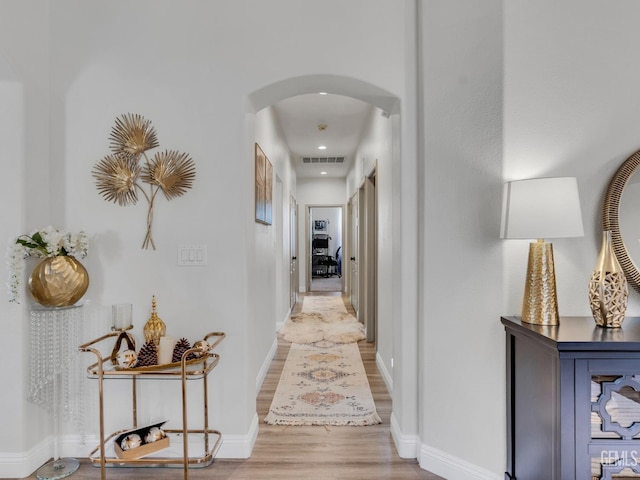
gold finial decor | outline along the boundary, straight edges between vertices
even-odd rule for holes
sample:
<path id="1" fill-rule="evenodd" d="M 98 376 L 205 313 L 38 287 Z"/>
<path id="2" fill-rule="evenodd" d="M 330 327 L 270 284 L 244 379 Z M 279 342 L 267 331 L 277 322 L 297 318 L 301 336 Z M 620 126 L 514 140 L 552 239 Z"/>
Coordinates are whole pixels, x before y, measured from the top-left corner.
<path id="1" fill-rule="evenodd" d="M 159 346 L 160 338 L 166 335 L 166 326 L 164 322 L 158 316 L 156 310 L 156 301 L 155 294 L 152 298 L 152 312 L 151 316 L 144 326 L 144 332 L 145 342 L 153 342 L 157 347 Z"/>
<path id="2" fill-rule="evenodd" d="M 98 162 L 92 172 L 99 193 L 107 200 L 123 206 L 136 204 L 138 200 L 138 192 L 142 193 L 148 204 L 146 236 L 142 245 L 142 249 L 155 248 L 152 233 L 153 212 L 154 202 L 158 192 L 162 191 L 167 201 L 182 195 L 192 187 L 195 177 L 195 164 L 188 154 L 172 150 L 157 153 L 150 159 L 145 152 L 159 146 L 156 133 L 150 121 L 140 115 L 128 113 L 117 118 L 109 138 L 111 153 Z M 148 184 L 148 189 L 143 188 L 142 183 Z"/>

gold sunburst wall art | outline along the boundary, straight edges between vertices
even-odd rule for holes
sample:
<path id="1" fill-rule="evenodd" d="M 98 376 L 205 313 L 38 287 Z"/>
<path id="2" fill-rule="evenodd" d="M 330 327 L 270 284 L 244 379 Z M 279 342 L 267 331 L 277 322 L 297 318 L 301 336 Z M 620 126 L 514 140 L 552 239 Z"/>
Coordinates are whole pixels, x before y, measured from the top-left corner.
<path id="1" fill-rule="evenodd" d="M 142 249 L 156 248 L 152 234 L 152 228 L 155 200 L 160 191 L 168 201 L 183 194 L 192 187 L 195 177 L 195 164 L 188 154 L 172 150 L 157 152 L 150 157 L 147 152 L 159 146 L 156 132 L 150 121 L 140 115 L 128 113 L 121 116 L 116 119 L 109 138 L 111 152 L 99 161 L 92 170 L 98 192 L 108 201 L 123 206 L 137 204 L 140 195 L 146 199 L 148 205 L 146 234 L 142 245 Z"/>

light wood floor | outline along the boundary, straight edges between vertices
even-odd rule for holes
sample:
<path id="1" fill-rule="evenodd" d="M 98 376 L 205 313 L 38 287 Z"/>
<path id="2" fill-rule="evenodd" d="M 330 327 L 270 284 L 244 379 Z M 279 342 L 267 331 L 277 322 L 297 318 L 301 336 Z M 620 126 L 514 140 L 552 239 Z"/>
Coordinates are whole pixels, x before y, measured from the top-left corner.
<path id="1" fill-rule="evenodd" d="M 440 477 L 420 469 L 416 461 L 402 459 L 397 455 L 390 433 L 391 400 L 381 376 L 376 367 L 374 345 L 361 341 L 359 346 L 376 406 L 383 423 L 375 426 L 357 427 L 346 426 L 336 427 L 308 426 L 282 427 L 261 423 L 258 437 L 251 458 L 244 460 L 217 459 L 207 468 L 189 470 L 189 480 L 213 479 L 222 480 L 247 480 L 262 479 L 285 480 L 326 480 L 330 479 L 351 480 L 445 480 Z M 276 388 L 289 348 L 289 343 L 279 340 L 277 353 L 271 365 L 257 400 L 257 411 L 261 421 L 266 415 Z M 107 470 L 107 479 L 183 479 L 182 469 L 111 468 Z M 82 459 L 80 469 L 69 478 L 79 480 L 100 478 L 100 470 Z M 301 309 L 297 304 L 294 313 Z"/>

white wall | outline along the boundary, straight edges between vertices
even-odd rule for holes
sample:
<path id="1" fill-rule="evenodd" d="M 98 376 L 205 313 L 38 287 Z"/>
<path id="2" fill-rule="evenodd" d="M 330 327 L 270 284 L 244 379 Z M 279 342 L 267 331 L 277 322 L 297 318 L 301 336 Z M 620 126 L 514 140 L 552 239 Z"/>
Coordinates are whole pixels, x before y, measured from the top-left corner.
<path id="1" fill-rule="evenodd" d="M 49 200 L 49 125 L 47 19 L 47 7 L 38 1 L 12 2 L 2 1 L 0 5 L 0 105 L 0 164 L 3 169 L 3 188 L 0 194 L 2 214 L 0 224 L 0 238 L 4 250 L 10 240 L 32 228 L 34 223 L 49 222 L 54 213 Z M 0 329 L 0 357 L 6 367 L 0 377 L 3 386 L 0 401 L 5 414 L 0 416 L 0 428 L 11 435 L 0 447 L 0 475 L 17 476 L 24 473 L 28 453 L 41 438 L 41 432 L 33 428 L 34 424 L 46 424 L 48 417 L 42 410 L 26 402 L 29 386 L 29 326 L 27 305 L 8 304 L 6 295 L 0 303 L 0 316 L 3 320 Z M 8 274 L 6 262 L 0 262 L 0 278 L 4 286 Z"/>
<path id="2" fill-rule="evenodd" d="M 587 323 L 592 321 L 586 293 L 589 277 L 596 260 L 601 241 L 601 215 L 603 198 L 608 182 L 622 162 L 640 147 L 638 110 L 640 95 L 635 80 L 640 72 L 640 64 L 631 60 L 637 53 L 636 22 L 640 12 L 640 4 L 632 1 L 620 1 L 605 5 L 595 0 L 580 1 L 576 0 L 532 2 L 518 0 L 505 3 L 505 85 L 504 180 L 548 176 L 577 176 L 585 233 L 583 238 L 553 239 L 560 315 L 585 315 Z M 509 241 L 504 246 L 505 272 L 504 312 L 516 312 L 520 309 L 526 264 L 527 242 Z M 628 315 L 639 315 L 640 299 L 636 291 L 630 291 Z"/>
<path id="3" fill-rule="evenodd" d="M 265 150 L 274 163 L 287 159 L 273 135 L 263 130 L 269 122 L 253 117 L 250 95 L 282 80 L 324 73 L 338 78 L 361 79 L 410 104 L 415 103 L 406 82 L 405 34 L 409 1 L 355 0 L 346 5 L 338 0 L 328 0 L 319 11 L 294 0 L 227 0 L 218 2 L 143 0 L 137 2 L 62 0 L 50 4 L 34 1 L 2 0 L 0 56 L 10 59 L 24 88 L 26 185 L 19 205 L 13 206 L 15 235 L 50 222 L 68 230 L 85 227 L 91 235 L 92 247 L 85 263 L 92 278 L 87 298 L 98 312 L 115 302 L 133 302 L 137 339 L 149 314 L 151 294 L 158 298 L 158 311 L 172 335 L 196 339 L 211 330 L 224 330 L 228 336 L 219 349 L 222 361 L 210 377 L 211 419 L 226 437 L 220 456 L 247 456 L 256 431 L 255 392 L 259 371 L 275 337 L 261 334 L 279 320 L 274 302 L 267 302 L 266 315 L 257 315 L 261 301 L 276 293 L 263 279 L 274 279 L 275 253 L 263 258 L 264 245 L 273 245 L 273 233 L 253 221 L 253 143 L 257 137 L 276 148 Z M 156 200 L 154 224 L 155 251 L 141 251 L 146 212 L 145 202 L 125 208 L 105 202 L 96 191 L 90 169 L 108 152 L 108 137 L 115 117 L 128 112 L 144 114 L 157 129 L 160 148 L 188 152 L 196 162 L 195 187 L 177 200 Z M 23 473 L 48 458 L 47 450 L 33 452 L 49 429 L 39 412 L 20 395 L 15 423 L 19 438 L 0 438 L 0 452 L 16 452 Z M 163 384 L 149 384 L 141 419 L 167 414 L 175 421 L 179 398 L 158 396 Z M 177 267 L 177 244 L 200 243 L 208 245 L 209 265 L 202 267 Z M 22 328 L 23 343 L 9 348 L 26 362 L 25 311 L 11 306 L 9 320 Z M 113 409 L 106 429 L 127 427 L 127 409 Z M 19 476 L 3 461 L 0 474 Z M 111 386 L 111 407 L 121 386 Z M 343 184 L 339 203 L 346 202 Z M 309 31 L 323 31 L 323 36 L 309 35 Z M 377 55 L 363 56 L 363 51 L 375 51 Z M 413 137 L 406 136 L 408 152 Z M 299 205 L 306 202 L 298 190 Z M 350 31 L 348 42 L 341 33 Z"/>
<path id="4" fill-rule="evenodd" d="M 0 210 L 0 238 L 3 242 L 2 248 L 6 248 L 6 243 L 15 237 L 15 232 L 24 228 L 20 213 L 20 199 L 24 194 L 25 183 L 24 152 L 23 136 L 24 132 L 23 87 L 8 70 L 0 79 L 0 156 L 2 163 L 4 181 L 0 193 L 0 201 L 2 205 L 15 207 Z M 30 410 L 23 400 L 28 388 L 28 355 L 26 349 L 22 355 L 16 346 L 28 345 L 28 325 L 18 321 L 1 321 L 0 326 L 0 362 L 9 367 L 10 374 L 2 376 L 3 387 L 0 391 L 0 404 L 6 412 L 14 412 L 0 416 L 0 428 L 8 432 L 21 432 L 23 428 L 23 416 Z M 9 304 L 5 301 L 0 303 L 0 318 L 9 319 L 18 317 L 22 309 L 20 305 Z M 15 453 L 23 451 L 27 443 L 25 438 L 21 438 L 8 452 Z M 8 272 L 5 261 L 1 263 L 0 272 L 3 287 L 7 280 Z M 0 57 L 0 69 L 9 67 Z"/>
<path id="5" fill-rule="evenodd" d="M 393 130 L 393 119 L 383 116 L 380 108 L 372 108 L 369 118 L 354 156 L 355 160 L 354 165 L 347 178 L 347 189 L 349 198 L 355 194 L 366 177 L 375 169 L 376 173 L 377 217 L 377 245 L 378 291 L 376 300 L 377 304 L 377 341 L 376 345 L 378 365 L 384 376 L 388 386 L 392 389 L 393 379 L 393 368 L 391 364 L 394 356 L 393 347 L 394 332 L 398 331 L 398 326 L 393 320 L 392 306 L 393 272 L 397 267 L 393 254 L 393 177 L 394 173 Z"/>
<path id="6" fill-rule="evenodd" d="M 628 255 L 633 260 L 637 267 L 640 263 L 640 222 L 637 221 L 637 206 L 640 201 L 640 183 L 637 183 L 639 175 L 635 174 L 631 176 L 630 181 L 626 186 L 619 207 L 619 222 L 621 236 L 624 240 Z"/>
<path id="7" fill-rule="evenodd" d="M 394 406 L 400 433 L 419 434 L 421 465 L 450 478 L 500 478 L 504 467 L 504 336 L 498 316 L 520 310 L 527 243 L 498 241 L 501 182 L 538 175 L 578 175 L 586 232 L 584 239 L 554 240 L 561 315 L 589 315 L 585 288 L 600 244 L 599 225 L 601 199 L 611 174 L 637 146 L 637 109 L 640 98 L 634 82 L 634 22 L 640 6 L 630 0 L 603 5 L 595 0 L 476 2 L 469 0 L 419 2 L 422 36 L 419 74 L 413 70 L 414 2 L 391 0 L 327 0 L 320 11 L 296 0 L 152 1 L 103 1 L 61 0 L 48 4 L 31 0 L 0 1 L 0 54 L 20 87 L 6 89 L 10 112 L 23 112 L 23 127 L 11 128 L 21 141 L 2 148 L 3 166 L 11 154 L 24 158 L 24 177 L 10 190 L 20 199 L 11 205 L 8 236 L 51 222 L 72 229 L 85 226 L 94 237 L 87 263 L 92 280 L 88 297 L 98 310 L 120 300 L 135 303 L 137 335 L 148 315 L 151 294 L 158 296 L 160 315 L 174 333 L 192 338 L 218 328 L 230 335 L 221 346 L 222 361 L 212 376 L 211 420 L 225 435 L 224 456 L 247 453 L 256 427 L 254 399 L 257 379 L 274 338 L 269 333 L 282 314 L 273 299 L 279 289 L 264 282 L 275 277 L 274 227 L 258 226 L 253 219 L 253 141 L 259 140 L 287 188 L 295 191 L 304 227 L 304 204 L 345 203 L 351 187 L 300 180 L 295 188 L 287 177 L 287 154 L 268 110 L 255 115 L 247 101 L 252 93 L 286 79 L 322 73 L 364 80 L 401 99 L 402 113 L 373 122 L 358 154 L 368 162 L 379 156 L 379 181 L 391 181 L 390 204 L 379 207 L 394 225 L 380 250 L 380 268 L 390 270 L 392 301 L 381 295 L 378 307 L 394 318 L 393 349 L 381 345 L 385 366 L 394 351 Z M 108 150 L 108 135 L 115 116 L 131 111 L 145 114 L 156 126 L 161 147 L 188 151 L 197 163 L 195 188 L 172 202 L 158 199 L 154 227 L 158 251 L 140 251 L 146 211 L 143 204 L 125 208 L 106 203 L 96 192 L 90 170 Z M 13 475 L 12 459 L 21 459 L 23 468 L 48 453 L 30 454 L 48 430 L 41 411 L 25 402 L 26 369 L 23 365 L 15 397 L 4 395 L 0 400 L 15 408 L 16 417 L 2 420 L 19 438 L 0 438 L 0 473 Z M 8 334 L 17 341 L 4 354 L 28 361 L 26 309 L 4 305 Z M 176 245 L 183 242 L 207 243 L 210 263 L 205 267 L 176 267 Z M 144 394 L 153 407 L 175 417 L 176 398 L 163 405 Z M 410 359 L 419 348 L 422 352 L 419 377 Z M 417 81 L 422 100 L 418 126 L 415 119 Z M 391 145 L 374 143 L 391 129 Z M 397 398 L 395 390 L 410 392 L 413 387 L 421 393 Z M 414 154 L 419 124 L 422 155 Z M 638 297 L 632 294 L 631 315 L 639 311 Z M 421 335 L 412 330 L 419 307 Z M 419 215 L 413 203 L 419 189 L 422 194 Z M 412 248 L 420 237 L 422 243 L 419 257 Z M 384 170 L 391 149 L 391 176 Z M 413 170 L 420 160 L 421 176 Z"/>
<path id="8" fill-rule="evenodd" d="M 640 123 L 637 114 L 640 96 L 635 79 L 640 66 L 629 60 L 636 53 L 635 21 L 640 13 L 640 4 L 628 0 L 606 5 L 594 0 L 565 0 L 561 2 L 532 2 L 518 0 L 505 3 L 505 135 L 504 180 L 545 176 L 577 176 L 579 186 L 585 234 L 584 238 L 553 239 L 560 315 L 591 315 L 586 295 L 589 276 L 595 264 L 601 241 L 601 213 L 603 198 L 608 182 L 624 160 L 639 148 L 638 127 Z M 527 242 L 509 241 L 505 248 L 505 312 L 519 312 L 526 268 Z M 635 316 L 640 312 L 640 296 L 631 292 L 628 313 Z"/>
<path id="9" fill-rule="evenodd" d="M 247 274 L 251 285 L 248 298 L 251 311 L 248 317 L 253 319 L 251 328 L 248 332 L 250 344 L 254 346 L 251 352 L 253 365 L 251 371 L 258 375 L 256 386 L 258 391 L 261 383 L 260 374 L 264 374 L 269 365 L 269 351 L 275 339 L 276 324 L 285 318 L 289 310 L 288 305 L 289 289 L 290 278 L 288 274 L 288 262 L 284 263 L 280 254 L 280 265 L 277 261 L 276 249 L 283 247 L 276 243 L 278 231 L 282 232 L 279 238 L 289 240 L 289 217 L 283 213 L 285 209 L 288 213 L 289 197 L 294 192 L 296 181 L 291 156 L 272 108 L 268 107 L 255 114 L 254 125 L 255 139 L 273 166 L 273 180 L 274 200 L 279 197 L 276 193 L 277 185 L 276 176 L 282 180 L 282 191 L 279 196 L 280 203 L 273 203 L 273 222 L 271 227 L 254 222 L 253 226 L 255 234 L 253 262 L 247 265 Z M 275 281 L 279 269 L 281 282 Z"/>
<path id="10" fill-rule="evenodd" d="M 422 351 L 420 375 L 422 416 L 420 424 L 420 462 L 423 467 L 451 480 L 502 478 L 505 464 L 505 399 L 504 334 L 500 322 L 502 289 L 501 244 L 498 238 L 502 177 L 502 2 L 498 0 L 479 2 L 472 0 L 422 2 L 422 86 L 423 106 L 421 114 L 423 163 L 420 181 L 423 186 L 421 229 L 423 237 L 420 284 L 420 317 L 422 322 L 419 340 Z"/>

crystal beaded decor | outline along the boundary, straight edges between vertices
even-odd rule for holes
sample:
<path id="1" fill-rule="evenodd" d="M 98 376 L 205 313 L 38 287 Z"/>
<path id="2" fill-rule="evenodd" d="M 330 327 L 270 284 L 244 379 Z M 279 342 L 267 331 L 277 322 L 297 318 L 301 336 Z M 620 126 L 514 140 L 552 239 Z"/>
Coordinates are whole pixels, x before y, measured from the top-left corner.
<path id="1" fill-rule="evenodd" d="M 81 343 L 83 322 L 83 310 L 81 305 L 62 308 L 46 308 L 39 306 L 32 306 L 30 313 L 30 339 L 31 345 L 29 387 L 28 400 L 33 403 L 42 407 L 52 414 L 55 435 L 53 461 L 46 464 L 37 471 L 37 479 L 50 480 L 63 478 L 76 471 L 80 463 L 74 458 L 60 458 L 59 449 L 60 426 L 63 420 L 72 421 L 77 431 L 84 435 L 85 404 L 86 400 L 80 353 L 76 347 Z"/>

